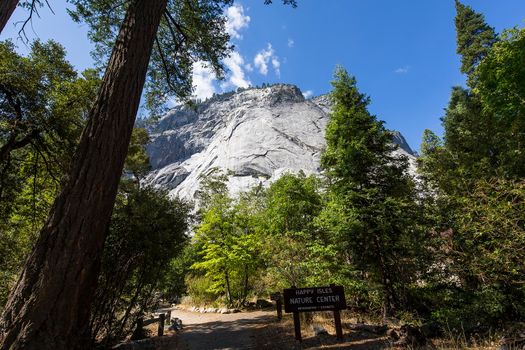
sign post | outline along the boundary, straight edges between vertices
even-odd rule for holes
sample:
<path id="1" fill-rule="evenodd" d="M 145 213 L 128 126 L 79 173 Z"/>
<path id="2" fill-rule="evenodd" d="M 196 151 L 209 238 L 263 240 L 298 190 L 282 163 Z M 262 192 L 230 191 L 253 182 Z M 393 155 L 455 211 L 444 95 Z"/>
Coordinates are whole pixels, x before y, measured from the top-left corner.
<path id="1" fill-rule="evenodd" d="M 273 293 L 269 296 L 271 300 L 276 302 L 277 317 L 279 321 L 282 319 L 282 297 L 281 293 L 277 292 L 278 293 Z"/>
<path id="2" fill-rule="evenodd" d="M 342 326 L 341 323 L 340 310 L 334 310 L 334 320 L 336 331 L 336 336 L 338 340 L 342 340 L 343 338 Z"/>
<path id="3" fill-rule="evenodd" d="M 285 309 L 285 313 L 293 313 L 294 317 L 295 338 L 300 341 L 302 340 L 301 336 L 300 321 L 299 312 L 323 311 L 334 311 L 334 318 L 336 330 L 336 335 L 339 340 L 343 339 L 343 335 L 340 314 L 340 310 L 346 309 L 346 302 L 344 292 L 344 288 L 340 286 L 331 285 L 327 287 L 295 288 L 295 286 L 289 289 L 285 289 L 283 293 Z"/>

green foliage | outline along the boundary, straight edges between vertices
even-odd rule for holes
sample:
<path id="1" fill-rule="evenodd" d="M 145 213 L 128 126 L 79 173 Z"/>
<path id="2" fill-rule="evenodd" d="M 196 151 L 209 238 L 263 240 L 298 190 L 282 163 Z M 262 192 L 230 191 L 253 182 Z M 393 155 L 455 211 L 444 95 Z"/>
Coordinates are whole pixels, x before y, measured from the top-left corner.
<path id="1" fill-rule="evenodd" d="M 224 74 L 224 66 L 222 61 L 231 53 L 233 47 L 229 42 L 230 37 L 225 29 L 226 18 L 223 14 L 224 9 L 233 3 L 233 0 L 168 0 L 167 7 L 157 32 L 148 70 L 146 85 L 146 105 L 156 116 L 164 110 L 167 99 L 173 96 L 187 103 L 193 90 L 192 73 L 194 64 L 202 64 L 212 69 L 217 78 L 222 78 Z M 74 10 L 68 10 L 74 21 L 87 23 L 90 29 L 88 35 L 95 44 L 95 49 L 92 54 L 97 61 L 99 68 L 103 66 L 112 49 L 119 27 L 132 0 L 119 1 L 111 0 L 68 0 L 75 6 Z M 296 7 L 296 0 L 282 0 L 283 4 Z M 265 0 L 266 5 L 272 2 Z"/>
<path id="2" fill-rule="evenodd" d="M 204 193 L 200 195 L 207 200 L 203 210 L 202 219 L 195 236 L 195 245 L 200 246 L 201 258 L 193 266 L 196 272 L 201 272 L 215 283 L 208 286 L 206 293 L 223 296 L 228 304 L 242 304 L 251 292 L 261 295 L 294 285 L 324 284 L 336 280 L 337 263 L 335 245 L 328 241 L 316 226 L 315 221 L 323 206 L 320 188 L 320 181 L 314 176 L 306 177 L 302 172 L 298 175 L 285 174 L 266 190 L 259 187 L 232 200 L 227 194 L 224 174 L 217 170 L 203 180 Z M 190 296 L 194 299 L 204 299 L 203 292 L 198 287 L 188 286 Z"/>
<path id="3" fill-rule="evenodd" d="M 472 184 L 469 180 L 484 177 L 486 178 L 497 174 L 500 168 L 498 156 L 500 152 L 500 144 L 497 137 L 496 124 L 493 115 L 484 111 L 478 96 L 463 88 L 455 87 L 452 91 L 450 101 L 442 121 L 445 132 L 444 137 L 443 147 L 434 149 L 431 151 L 439 151 L 434 160 L 432 160 L 434 166 L 437 166 L 434 177 L 448 193 L 467 191 L 471 188 Z M 429 160 L 433 156 L 428 148 L 423 158 Z"/>
<path id="4" fill-rule="evenodd" d="M 474 192 L 470 195 L 459 200 L 462 210 L 457 219 L 459 236 L 453 238 L 454 273 L 461 278 L 463 287 L 474 294 L 473 303 L 477 310 L 478 317 L 493 321 L 504 319 L 525 319 L 525 309 L 522 304 L 525 293 L 523 282 L 525 281 L 525 268 L 523 264 L 521 250 L 525 245 L 525 183 L 502 180 L 493 180 L 489 181 L 481 180 L 476 185 Z"/>
<path id="5" fill-rule="evenodd" d="M 191 277 L 192 270 L 191 267 L 198 259 L 198 254 L 200 247 L 196 244 L 191 244 L 191 240 L 186 244 L 182 250 L 175 258 L 170 261 L 164 284 L 162 288 L 162 296 L 166 301 L 175 302 L 179 301 L 182 296 L 189 293 L 189 294 L 194 295 L 193 291 L 188 291 L 187 287 L 192 286 L 192 283 L 186 280 Z"/>
<path id="6" fill-rule="evenodd" d="M 405 288 L 415 282 L 421 255 L 417 248 L 425 241 L 418 225 L 420 214 L 416 199 L 414 182 L 407 172 L 408 165 L 407 159 L 393 154 L 392 136 L 374 116 L 370 115 L 367 109 L 369 99 L 357 90 L 355 78 L 351 77 L 344 69 L 338 68 L 335 74 L 334 89 L 331 95 L 334 105 L 326 131 L 327 148 L 322 158 L 322 164 L 329 179 L 330 200 L 335 203 L 328 205 L 326 210 L 336 210 L 334 214 L 329 213 L 323 214 L 327 218 L 338 221 L 333 227 L 333 234 L 347 252 L 355 268 L 368 275 L 372 284 L 381 285 L 384 298 L 383 308 L 385 313 L 390 314 L 396 309 L 407 304 Z"/>
<path id="7" fill-rule="evenodd" d="M 92 70 L 85 71 L 80 78 L 65 58 L 65 51 L 60 45 L 52 41 L 45 43 L 37 41 L 32 44 L 30 53 L 26 58 L 16 53 L 14 45 L 9 42 L 0 42 L 0 257 L 0 306 L 4 305 L 9 289 L 16 281 L 17 275 L 35 240 L 39 230 L 45 221 L 52 202 L 58 188 L 60 179 L 67 169 L 82 128 L 89 107 L 94 98 L 99 80 Z"/>
<path id="8" fill-rule="evenodd" d="M 92 311 L 90 329 L 94 341 L 102 341 L 107 345 L 123 338 L 132 332 L 136 321 L 144 312 L 153 310 L 161 297 L 167 300 L 174 300 L 184 292 L 184 274 L 188 271 L 195 251 L 190 248 L 186 234 L 189 223 L 189 205 L 178 199 L 170 199 L 167 193 L 148 186 L 144 187 L 140 186 L 140 181 L 149 169 L 149 160 L 145 151 L 145 147 L 149 139 L 146 129 L 134 128 L 115 205 L 103 254 L 98 286 Z"/>
<path id="9" fill-rule="evenodd" d="M 252 201 L 247 198 L 241 198 L 235 201 L 229 197 L 225 181 L 226 177 L 221 171 L 215 170 L 208 177 L 203 179 L 203 190 L 200 195 L 202 208 L 201 213 L 202 219 L 195 235 L 196 244 L 200 247 L 201 259 L 191 266 L 197 271 L 201 271 L 214 282 L 206 292 L 224 295 L 226 301 L 230 306 L 234 303 L 241 304 L 246 300 L 250 287 L 250 280 L 258 266 L 258 261 L 259 240 L 251 223 Z"/>
<path id="10" fill-rule="evenodd" d="M 146 104 L 152 111 L 160 112 L 168 96 L 175 96 L 183 100 L 188 99 L 192 92 L 193 88 L 191 75 L 194 62 L 202 62 L 211 67 L 218 77 L 222 76 L 224 68 L 221 60 L 227 56 L 231 50 L 229 42 L 229 36 L 224 29 L 225 19 L 222 15 L 224 7 L 231 4 L 233 0 L 210 0 L 202 1 L 170 0 L 157 32 L 149 67 L 146 88 Z M 117 34 L 131 0 L 124 1 L 104 0 L 69 0 L 76 8 L 69 13 L 76 22 L 86 22 L 89 26 L 89 37 L 95 44 L 95 50 L 92 55 L 97 59 L 99 66 L 103 66 L 112 49 Z"/>
<path id="11" fill-rule="evenodd" d="M 322 200 L 319 191 L 320 181 L 314 176 L 307 177 L 301 172 L 298 176 L 290 174 L 285 174 L 271 185 L 266 194 L 267 198 L 266 215 L 272 219 L 268 224 L 269 233 L 277 235 L 288 235 L 292 236 L 299 233 L 311 231 L 314 218 L 318 215 L 322 206 Z"/>
<path id="12" fill-rule="evenodd" d="M 523 152 L 525 118 L 523 81 L 525 75 L 522 63 L 525 58 L 524 31 L 515 29 L 505 32 L 497 41 L 493 30 L 483 22 L 483 17 L 458 3 L 458 52 L 463 55 L 463 72 L 467 73 L 470 89 L 454 88 L 443 122 L 444 136 L 442 140 L 428 130 L 424 135 L 420 168 L 430 205 L 426 208 L 434 235 L 433 256 L 434 262 L 427 277 L 427 284 L 420 291 L 432 311 L 433 317 L 447 328 L 470 331 L 480 326 L 500 325 L 505 321 L 525 320 L 522 302 L 524 295 L 523 281 L 525 277 L 520 251 L 524 243 L 523 201 L 524 197 L 523 179 L 525 175 Z"/>
<path id="13" fill-rule="evenodd" d="M 191 273 L 186 275 L 185 283 L 187 287 L 187 293 L 191 298 L 190 300 L 193 305 L 206 305 L 217 304 L 219 299 L 220 295 L 214 291 L 214 282 L 212 278 L 208 276 L 204 275 L 192 274 Z"/>
<path id="14" fill-rule="evenodd" d="M 189 205 L 177 199 L 169 199 L 167 194 L 148 187 L 133 189 L 129 192 L 120 192 L 113 213 L 110 227 L 104 250 L 100 276 L 91 318 L 91 329 L 94 339 L 103 337 L 107 343 L 120 339 L 131 332 L 136 319 L 145 311 L 151 311 L 158 301 L 158 291 L 162 291 L 169 275 L 171 261 L 182 251 L 187 239 L 186 234 Z"/>
<path id="15" fill-rule="evenodd" d="M 457 0 L 455 1 L 457 14 L 455 20 L 457 40 L 457 53 L 462 56 L 461 72 L 470 75 L 483 58 L 486 56 L 497 39 L 494 29 L 486 24 L 483 15 L 475 12 L 470 6 L 466 6 Z"/>
<path id="16" fill-rule="evenodd" d="M 124 172 L 131 174 L 137 183 L 144 178 L 151 168 L 149 163 L 149 159 L 144 146 L 150 141 L 147 129 L 135 127 L 133 130 L 127 156 L 124 165 Z"/>
<path id="17" fill-rule="evenodd" d="M 290 287 L 294 285 L 300 287 L 320 283 L 325 284 L 333 279 L 335 256 L 335 248 L 318 229 L 315 221 L 322 209 L 323 203 L 319 179 L 312 175 L 307 177 L 301 171 L 298 175 L 286 174 L 274 182 L 265 193 L 265 204 L 263 208 L 260 222 L 262 226 L 261 234 L 264 242 L 264 258 L 266 269 L 264 276 L 267 290 L 272 291 Z"/>
<path id="18" fill-rule="evenodd" d="M 479 65 L 474 74 L 474 78 L 477 82 L 475 92 L 479 97 L 485 114 L 494 116 L 491 121 L 490 129 L 498 143 L 499 150 L 497 154 L 498 162 L 501 166 L 501 174 L 506 178 L 525 178 L 525 153 L 523 145 L 525 144 L 525 85 L 525 68 L 523 64 L 525 53 L 525 29 L 514 29 L 503 33 L 501 41 L 495 44 L 493 48 Z"/>

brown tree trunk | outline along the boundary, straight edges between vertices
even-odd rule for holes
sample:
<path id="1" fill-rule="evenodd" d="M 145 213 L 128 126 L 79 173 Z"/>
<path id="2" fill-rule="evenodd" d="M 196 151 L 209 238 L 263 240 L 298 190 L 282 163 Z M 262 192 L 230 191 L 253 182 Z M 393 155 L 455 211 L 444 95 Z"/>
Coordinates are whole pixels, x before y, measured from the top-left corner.
<path id="1" fill-rule="evenodd" d="M 392 316 L 398 304 L 396 294 L 393 287 L 392 282 L 390 270 L 385 259 L 380 239 L 377 235 L 374 235 L 374 241 L 376 249 L 376 252 L 379 264 L 379 270 L 384 293 L 383 304 L 383 320 L 386 320 L 386 318 Z"/>
<path id="2" fill-rule="evenodd" d="M 2 32 L 9 19 L 16 8 L 18 4 L 19 0 L 0 0 L 0 33 Z"/>
<path id="3" fill-rule="evenodd" d="M 230 286 L 229 275 L 227 270 L 226 269 L 224 273 L 225 279 L 226 294 L 229 305 L 230 306 L 233 304 L 231 292 Z"/>
<path id="4" fill-rule="evenodd" d="M 246 300 L 248 295 L 249 285 L 249 284 L 248 265 L 246 264 L 244 268 L 244 285 L 242 299 L 242 303 L 243 305 Z"/>
<path id="5" fill-rule="evenodd" d="M 0 350 L 34 349 L 43 350 L 80 349 L 90 345 L 87 332 L 91 305 L 96 286 L 101 253 L 136 114 L 139 104 L 154 39 L 167 0 L 136 0 L 130 6 L 122 25 L 97 97 L 73 160 L 70 171 L 60 194 L 55 201 L 45 225 L 15 288 L 11 293 L 0 322 Z"/>

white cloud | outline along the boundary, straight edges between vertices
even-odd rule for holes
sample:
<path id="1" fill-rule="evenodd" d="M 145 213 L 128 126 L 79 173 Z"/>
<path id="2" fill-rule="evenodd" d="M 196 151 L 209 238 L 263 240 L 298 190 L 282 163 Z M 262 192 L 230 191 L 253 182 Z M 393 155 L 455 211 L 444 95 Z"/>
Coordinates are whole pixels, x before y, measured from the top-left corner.
<path id="1" fill-rule="evenodd" d="M 231 6 L 226 10 L 226 19 L 225 28 L 230 37 L 236 39 L 242 39 L 242 35 L 238 32 L 242 29 L 248 27 L 249 23 L 251 19 L 249 16 L 244 14 L 244 8 L 239 4 L 235 4 Z"/>
<path id="2" fill-rule="evenodd" d="M 302 93 L 305 98 L 307 99 L 313 96 L 313 91 L 311 90 L 306 90 L 306 91 Z"/>
<path id="3" fill-rule="evenodd" d="M 241 87 L 245 88 L 251 85 L 250 79 L 246 76 L 245 71 L 253 71 L 253 67 L 250 63 L 245 64 L 245 60 L 238 51 L 233 51 L 230 55 L 222 61 L 227 69 L 226 74 L 226 80 L 220 83 L 220 87 L 224 89 Z M 205 62 L 200 61 L 193 64 L 193 84 L 195 88 L 194 97 L 203 100 L 210 97 L 218 91 L 217 78 L 212 69 L 206 66 Z M 241 31 L 249 26 L 251 18 L 245 14 L 245 10 L 241 4 L 234 4 L 225 11 L 225 19 L 226 17 L 225 29 L 232 39 L 242 39 Z"/>
<path id="4" fill-rule="evenodd" d="M 399 74 L 405 74 L 409 72 L 410 67 L 408 66 L 403 66 L 405 67 L 396 68 L 398 69 L 394 70 L 394 73 Z"/>
<path id="5" fill-rule="evenodd" d="M 295 47 L 294 46 L 294 40 L 290 38 L 288 40 L 288 44 L 287 44 L 289 48 Z"/>
<path id="6" fill-rule="evenodd" d="M 280 63 L 279 58 L 275 55 L 275 51 L 270 43 L 268 43 L 267 48 L 260 51 L 257 54 L 254 59 L 254 64 L 255 66 L 261 74 L 266 76 L 268 73 L 268 65 L 271 63 L 276 75 L 280 77 Z"/>
<path id="7" fill-rule="evenodd" d="M 272 65 L 277 76 L 280 77 L 280 63 L 277 57 L 272 57 L 272 61 L 271 59 Z"/>
<path id="8" fill-rule="evenodd" d="M 230 72 L 227 78 L 226 84 L 222 84 L 223 88 L 230 86 L 246 88 L 252 84 L 245 76 L 243 68 L 244 64 L 244 59 L 237 51 L 233 51 L 230 56 L 223 61 L 226 66 Z"/>
<path id="9" fill-rule="evenodd" d="M 192 75 L 193 79 L 193 83 L 195 90 L 193 96 L 201 100 L 204 100 L 212 96 L 216 91 L 216 90 L 212 82 L 217 78 L 211 68 L 207 67 L 203 61 L 198 61 L 193 64 L 193 71 Z"/>

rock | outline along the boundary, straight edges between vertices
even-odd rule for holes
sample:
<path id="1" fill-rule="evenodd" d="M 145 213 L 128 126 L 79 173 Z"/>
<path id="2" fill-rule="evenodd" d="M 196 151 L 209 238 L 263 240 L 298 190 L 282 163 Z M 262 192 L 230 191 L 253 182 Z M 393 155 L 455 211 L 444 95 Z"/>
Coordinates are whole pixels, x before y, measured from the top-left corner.
<path id="1" fill-rule="evenodd" d="M 388 329 L 386 325 L 377 325 L 359 324 L 355 324 L 353 325 L 349 325 L 349 328 L 355 331 L 362 331 L 376 334 L 381 335 L 385 334 L 387 330 Z"/>
<path id="2" fill-rule="evenodd" d="M 257 185 L 267 186 L 287 172 L 296 173 L 302 171 L 306 174 L 318 174 L 320 170 L 320 158 L 325 145 L 324 133 L 328 119 L 331 103 L 326 95 L 306 100 L 299 89 L 293 85 L 277 84 L 263 88 L 252 88 L 236 93 L 228 93 L 217 96 L 197 105 L 195 110 L 180 106 L 174 108 L 156 123 L 148 127 L 151 141 L 146 147 L 152 167 L 152 172 L 146 177 L 145 182 L 170 191 L 170 195 L 194 200 L 200 184 L 201 176 L 209 173 L 216 167 L 229 172 L 228 188 L 233 195 Z M 402 147 L 395 153 L 407 156 L 411 164 L 412 172 L 415 172 L 415 155 L 399 132 L 393 140 Z"/>
<path id="3" fill-rule="evenodd" d="M 388 329 L 388 331 L 386 333 L 387 336 L 393 340 L 396 341 L 400 338 L 400 335 L 397 329 Z"/>
<path id="4" fill-rule="evenodd" d="M 329 334 L 327 330 L 321 325 L 318 325 L 316 324 L 312 326 L 312 329 L 315 335 L 315 336 L 319 336 L 328 335 Z"/>
<path id="5" fill-rule="evenodd" d="M 429 322 L 422 325 L 421 324 L 420 330 L 424 337 L 427 338 L 431 338 L 435 337 L 440 336 L 442 335 L 442 331 L 438 323 L 434 322 Z"/>
<path id="6" fill-rule="evenodd" d="M 385 323 L 390 326 L 398 327 L 401 326 L 401 320 L 397 318 L 393 317 L 386 317 L 385 319 Z"/>
<path id="7" fill-rule="evenodd" d="M 269 308 L 274 306 L 273 305 L 271 302 L 264 299 L 257 299 L 256 302 L 256 307 L 261 309 L 265 308 Z"/>
<path id="8" fill-rule="evenodd" d="M 170 322 L 171 324 L 169 328 L 169 330 L 175 331 L 179 331 L 182 330 L 183 326 L 182 324 L 182 320 L 178 318 L 172 318 Z"/>
<path id="9" fill-rule="evenodd" d="M 399 330 L 399 338 L 394 344 L 395 346 L 410 347 L 412 348 L 422 346 L 426 344 L 426 339 L 418 327 L 406 324 L 402 326 Z"/>
<path id="10" fill-rule="evenodd" d="M 156 350 L 162 348 L 173 348 L 173 347 L 177 341 L 177 337 L 158 337 L 154 339 L 152 338 L 135 341 L 128 342 L 119 344 L 110 349 L 123 350 Z"/>
<path id="11" fill-rule="evenodd" d="M 222 308 L 217 311 L 221 314 L 229 314 L 230 312 L 230 310 L 226 308 Z"/>

